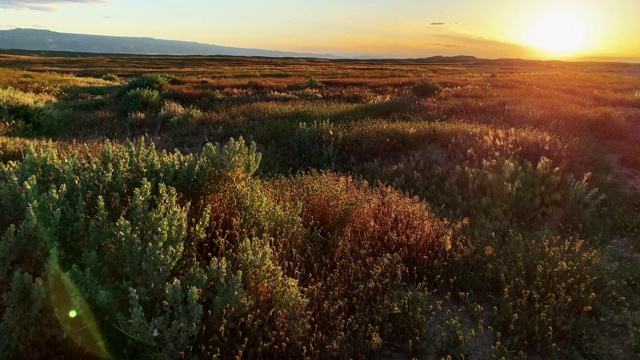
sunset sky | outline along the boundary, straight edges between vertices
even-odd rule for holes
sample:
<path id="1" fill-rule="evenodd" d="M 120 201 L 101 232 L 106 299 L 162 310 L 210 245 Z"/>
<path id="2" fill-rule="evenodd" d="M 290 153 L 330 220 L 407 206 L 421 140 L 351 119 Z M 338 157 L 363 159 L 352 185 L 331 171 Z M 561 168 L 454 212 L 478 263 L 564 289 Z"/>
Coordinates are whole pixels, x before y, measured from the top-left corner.
<path id="1" fill-rule="evenodd" d="M 118 0 L 17 1 L 0 0 L 0 29 L 39 28 L 62 32 L 124 36 L 138 36 L 191 41 L 227 46 L 346 55 L 365 54 L 410 57 L 464 54 L 487 58 L 512 57 L 535 58 L 608 57 L 640 57 L 640 0 L 395 0 L 391 1 L 345 0 L 163 0 L 156 1 Z"/>

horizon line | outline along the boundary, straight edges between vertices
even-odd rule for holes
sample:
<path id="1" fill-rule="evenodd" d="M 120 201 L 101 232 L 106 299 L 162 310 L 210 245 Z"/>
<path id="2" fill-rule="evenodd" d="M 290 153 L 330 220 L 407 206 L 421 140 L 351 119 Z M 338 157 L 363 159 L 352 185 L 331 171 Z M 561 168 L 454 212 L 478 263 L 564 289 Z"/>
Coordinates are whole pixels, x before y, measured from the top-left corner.
<path id="1" fill-rule="evenodd" d="M 185 54 L 150 53 L 146 54 L 138 53 L 112 53 L 85 51 L 38 49 L 0 48 L 3 50 L 59 52 L 114 55 L 155 56 L 219 56 L 242 57 L 275 58 L 300 58 L 336 60 L 417 60 L 441 57 L 450 58 L 472 57 L 478 60 L 485 60 L 492 61 L 503 60 L 526 61 L 555 62 L 584 62 L 640 64 L 640 57 L 607 55 L 554 58 L 514 57 L 501 57 L 489 58 L 463 53 L 455 55 L 433 55 L 417 56 L 393 54 L 351 53 L 336 53 L 304 52 L 288 50 L 256 48 L 222 45 L 186 40 L 167 39 L 145 36 L 126 35 L 128 36 L 63 32 L 41 28 L 17 27 L 16 28 L 0 30 L 0 32 L 7 31 L 24 30 L 71 35 L 103 37 L 111 38 L 138 39 L 173 42 L 251 51 L 251 50 L 278 53 L 289 53 L 300 56 L 237 55 Z"/>

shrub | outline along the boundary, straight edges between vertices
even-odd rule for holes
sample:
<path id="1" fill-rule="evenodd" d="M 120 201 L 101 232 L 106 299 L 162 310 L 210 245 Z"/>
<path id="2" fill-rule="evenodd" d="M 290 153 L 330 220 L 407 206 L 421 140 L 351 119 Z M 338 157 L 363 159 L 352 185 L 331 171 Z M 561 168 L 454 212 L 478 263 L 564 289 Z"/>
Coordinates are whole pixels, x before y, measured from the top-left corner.
<path id="1" fill-rule="evenodd" d="M 219 90 L 215 90 L 208 93 L 207 98 L 210 102 L 214 103 L 218 103 L 222 102 L 226 99 L 226 95 L 222 92 Z"/>
<path id="2" fill-rule="evenodd" d="M 457 301 L 453 299 L 450 293 L 439 294 L 438 289 L 430 290 L 422 286 L 397 292 L 393 304 L 390 319 L 391 326 L 394 330 L 393 336 L 397 344 L 408 344 L 406 351 L 412 358 L 425 359 L 501 359 L 508 351 L 500 342 L 501 335 L 490 326 L 486 324 L 487 313 L 481 305 L 469 303 L 467 300 Z M 463 293 L 459 297 L 466 298 L 469 294 Z"/>
<path id="3" fill-rule="evenodd" d="M 152 90 L 140 88 L 128 91 L 120 100 L 119 107 L 122 114 L 131 114 L 139 112 L 146 113 L 150 112 L 150 114 L 159 110 L 161 101 L 159 92 L 156 90 Z"/>
<path id="4" fill-rule="evenodd" d="M 309 78 L 307 82 L 307 86 L 308 88 L 317 89 L 325 87 L 325 85 L 316 79 L 312 77 L 310 78 Z"/>
<path id="5" fill-rule="evenodd" d="M 164 101 L 160 110 L 159 115 L 162 118 L 170 119 L 181 116 L 185 113 L 185 108 L 180 104 L 174 101 L 168 100 Z"/>
<path id="6" fill-rule="evenodd" d="M 176 127 L 195 122 L 200 119 L 205 115 L 201 110 L 194 106 L 190 106 L 186 108 L 179 104 L 175 102 L 171 101 L 165 101 L 160 111 L 159 115 L 160 119 L 167 120 L 171 126 Z"/>
<path id="7" fill-rule="evenodd" d="M 134 79 L 120 89 L 118 93 L 119 96 L 123 96 L 129 92 L 133 90 L 141 89 L 152 90 L 159 90 L 168 85 L 172 79 L 172 78 L 167 75 L 163 74 L 147 74 L 135 79 Z"/>
<path id="8" fill-rule="evenodd" d="M 193 122 L 198 120 L 202 118 L 204 115 L 203 111 L 198 108 L 195 106 L 191 106 L 187 107 L 183 115 L 182 116 L 185 122 Z"/>
<path id="9" fill-rule="evenodd" d="M 337 135 L 334 131 L 335 127 L 327 120 L 325 121 L 315 121 L 310 124 L 300 122 L 295 132 L 292 141 L 293 151 L 299 162 L 305 167 L 310 167 L 318 169 L 329 169 L 334 167 L 337 157 L 334 147 L 334 143 Z"/>
<path id="10" fill-rule="evenodd" d="M 438 84 L 434 82 L 425 80 L 418 83 L 413 86 L 412 89 L 413 94 L 418 97 L 431 97 L 435 95 L 441 91 L 442 87 Z"/>
<path id="11" fill-rule="evenodd" d="M 246 85 L 247 88 L 256 90 L 261 89 L 265 87 L 265 85 L 259 81 L 255 80 L 249 80 Z"/>
<path id="12" fill-rule="evenodd" d="M 397 293 L 403 291 L 406 285 L 417 285 L 438 261 L 446 257 L 454 243 L 447 223 L 436 218 L 423 202 L 409 198 L 390 188 L 370 188 L 366 183 L 333 173 L 313 173 L 297 176 L 292 179 L 279 178 L 271 184 L 272 196 L 282 207 L 299 203 L 302 222 L 307 232 L 292 252 L 299 255 L 295 271 L 305 289 L 304 293 L 309 300 L 309 308 L 316 339 L 316 349 L 331 356 L 352 357 L 371 353 L 378 349 L 380 341 L 395 340 L 395 334 L 407 331 L 421 332 L 418 328 L 406 329 L 406 323 L 391 322 L 396 316 L 393 309 Z"/>
<path id="13" fill-rule="evenodd" d="M 51 96 L 47 95 L 39 95 L 31 93 L 26 93 L 13 88 L 6 89 L 0 89 L 0 131 L 5 130 L 2 132 L 34 136 L 51 136 L 62 133 L 68 122 L 64 115 L 51 106 L 55 99 Z"/>
<path id="14" fill-rule="evenodd" d="M 177 358 L 181 356 L 270 357 L 304 353 L 303 344 L 308 344 L 306 303 L 295 281 L 286 276 L 273 259 L 268 240 L 258 233 L 242 228 L 242 219 L 254 217 L 260 203 L 248 201 L 247 185 L 259 162 L 259 155 L 242 141 L 233 140 L 224 146 L 207 145 L 198 155 L 160 152 L 143 144 L 122 146 L 107 144 L 99 154 L 62 157 L 52 148 L 30 149 L 24 161 L 0 166 L 0 292 L 4 294 L 0 309 L 0 354 L 4 358 L 41 357 L 53 349 L 59 354 L 75 357 L 97 356 L 110 357 Z M 234 219 L 233 233 L 214 232 L 222 218 Z M 234 205 L 221 213 L 220 203 Z"/>
<path id="15" fill-rule="evenodd" d="M 101 77 L 102 79 L 103 80 L 113 82 L 117 82 L 120 80 L 118 76 L 111 74 L 105 74 Z"/>
<path id="16" fill-rule="evenodd" d="M 419 124 L 406 123 L 382 124 L 373 123 L 357 127 L 359 132 L 345 134 L 339 148 L 341 154 L 350 152 L 342 148 L 348 145 L 346 141 L 352 142 L 353 156 L 356 160 L 363 159 L 368 162 L 354 169 L 369 179 L 383 181 L 424 198 L 436 208 L 442 209 L 443 214 L 459 219 L 470 218 L 476 230 L 504 234 L 515 229 L 530 231 L 543 228 L 557 230 L 567 218 L 576 218 L 575 214 L 584 213 L 579 219 L 588 223 L 596 212 L 585 212 L 586 208 L 572 205 L 566 181 L 566 175 L 546 155 L 562 159 L 563 150 L 561 145 L 543 133 L 536 132 L 492 130 L 465 124 Z M 377 139 L 370 143 L 357 147 L 358 139 Z M 392 157 L 403 150 L 411 155 Z"/>
<path id="17" fill-rule="evenodd" d="M 540 351 L 554 351 L 561 341 L 570 340 L 571 327 L 578 322 L 581 317 L 589 317 L 598 311 L 598 302 L 603 300 L 607 290 L 599 280 L 599 254 L 581 241 L 574 239 L 548 238 L 541 241 L 526 240 L 521 237 L 511 238 L 509 244 L 500 249 L 496 248 L 491 256 L 500 273 L 498 277 L 503 282 L 502 286 L 503 292 L 497 314 L 498 325 L 497 330 L 507 336 L 507 347 Z"/>
<path id="18" fill-rule="evenodd" d="M 605 139 L 612 139 L 623 140 L 628 137 L 631 127 L 625 118 L 624 114 L 619 111 L 608 108 L 600 108 L 591 109 L 583 120 L 593 135 Z"/>

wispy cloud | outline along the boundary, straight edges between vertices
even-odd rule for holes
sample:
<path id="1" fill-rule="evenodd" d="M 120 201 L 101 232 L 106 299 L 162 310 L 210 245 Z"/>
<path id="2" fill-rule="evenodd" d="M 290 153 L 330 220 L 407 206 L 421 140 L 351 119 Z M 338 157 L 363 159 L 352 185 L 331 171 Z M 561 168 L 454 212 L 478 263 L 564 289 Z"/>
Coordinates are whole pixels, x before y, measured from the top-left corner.
<path id="1" fill-rule="evenodd" d="M 444 43 L 437 43 L 436 45 L 441 47 L 450 48 L 460 48 L 464 47 L 464 46 L 456 44 Z"/>
<path id="2" fill-rule="evenodd" d="M 41 11 L 56 11 L 56 7 L 59 5 L 76 4 L 85 4 L 104 3 L 108 1 L 104 0 L 40 0 L 34 1 L 26 0 L 0 0 L 0 8 L 3 9 L 26 10 Z"/>
<path id="3" fill-rule="evenodd" d="M 430 24 L 430 25 L 435 26 L 443 26 L 448 24 L 444 22 L 433 22 L 431 23 Z"/>

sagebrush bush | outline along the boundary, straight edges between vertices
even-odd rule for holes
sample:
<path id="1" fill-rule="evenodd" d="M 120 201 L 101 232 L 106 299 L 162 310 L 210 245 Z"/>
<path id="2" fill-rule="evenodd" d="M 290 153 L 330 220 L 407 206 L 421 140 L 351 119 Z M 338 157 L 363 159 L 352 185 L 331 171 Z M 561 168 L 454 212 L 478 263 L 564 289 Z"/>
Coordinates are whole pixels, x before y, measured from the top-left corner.
<path id="1" fill-rule="evenodd" d="M 43 356 L 53 348 L 70 355 L 74 353 L 117 357 L 176 358 L 182 355 L 235 357 L 241 354 L 252 357 L 279 356 L 286 354 L 304 353 L 300 340 L 306 335 L 305 301 L 295 283 L 271 261 L 271 251 L 266 240 L 215 236 L 216 220 L 225 215 L 241 220 L 246 197 L 245 186 L 260 159 L 258 155 L 242 141 L 232 141 L 225 146 L 206 146 L 199 155 L 168 154 L 142 144 L 123 147 L 108 144 L 96 157 L 88 154 L 61 158 L 53 148 L 30 149 L 23 162 L 0 165 L 0 229 L 4 235 L 0 241 L 0 291 L 3 295 L 0 328 L 4 341 L 0 346 L 3 357 Z M 216 204 L 208 202 L 214 194 L 225 194 L 231 198 L 217 199 L 234 205 L 239 216 L 218 213 Z M 249 230 L 235 229 L 237 236 L 262 236 Z M 205 338 L 194 343 L 204 331 Z"/>
<path id="2" fill-rule="evenodd" d="M 131 90 L 124 94 L 120 100 L 119 107 L 121 113 L 126 114 L 133 114 L 138 112 L 143 113 L 152 113 L 158 111 L 160 107 L 161 101 L 159 92 L 156 90 L 152 90 L 141 88 Z"/>
<path id="3" fill-rule="evenodd" d="M 122 96 L 132 90 L 142 89 L 153 90 L 159 90 L 168 85 L 172 79 L 171 77 L 165 74 L 148 74 L 132 80 L 121 88 L 118 92 L 118 96 Z"/>
<path id="4" fill-rule="evenodd" d="M 420 124 L 399 122 L 390 124 L 371 122 L 342 133 L 341 141 L 338 145 L 339 154 L 351 154 L 351 160 L 345 156 L 340 160 L 344 164 L 361 164 L 348 167 L 373 181 L 383 181 L 423 198 L 444 214 L 458 219 L 471 218 L 475 231 L 506 234 L 511 230 L 536 231 L 542 228 L 555 231 L 599 228 L 603 214 L 599 209 L 600 202 L 580 205 L 570 189 L 571 174 L 557 165 L 569 165 L 573 158 L 564 145 L 544 132 L 511 130 L 505 131 L 465 124 Z M 602 196 L 595 187 L 591 187 L 593 201 Z M 373 144 L 356 146 L 366 138 L 374 139 Z M 580 186 L 586 189 L 586 179 Z"/>
<path id="5" fill-rule="evenodd" d="M 591 249 L 582 241 L 575 239 L 548 238 L 540 240 L 527 240 L 521 237 L 514 237 L 502 248 L 495 248 L 488 254 L 494 261 L 503 292 L 497 313 L 498 323 L 497 330 L 506 336 L 507 346 L 512 348 L 531 349 L 538 351 L 555 351 L 561 341 L 576 341 L 570 337 L 573 324 L 577 323 L 581 317 L 591 317 L 599 312 L 603 301 L 610 291 L 599 279 L 599 253 Z"/>
<path id="6" fill-rule="evenodd" d="M 412 91 L 415 96 L 422 97 L 430 97 L 435 95 L 442 91 L 442 87 L 438 84 L 432 81 L 425 80 L 416 84 L 412 87 Z"/>
<path id="7" fill-rule="evenodd" d="M 307 87 L 314 89 L 321 88 L 325 87 L 325 85 L 316 79 L 312 77 L 313 78 L 309 78 L 307 82 Z"/>
<path id="8" fill-rule="evenodd" d="M 159 112 L 159 118 L 168 121 L 170 125 L 176 127 L 195 122 L 202 118 L 204 114 L 201 110 L 194 106 L 190 106 L 186 108 L 176 102 L 168 100 L 164 102 Z"/>
<path id="9" fill-rule="evenodd" d="M 392 341 L 396 333 L 410 331 L 422 332 L 419 328 L 406 329 L 405 324 L 396 323 L 397 328 L 390 328 L 395 296 L 407 284 L 418 285 L 430 272 L 433 264 L 447 257 L 455 243 L 448 225 L 434 216 L 423 202 L 409 198 L 389 187 L 369 188 L 366 183 L 333 173 L 314 173 L 288 179 L 280 178 L 272 184 L 273 198 L 283 206 L 300 201 L 300 215 L 307 234 L 296 246 L 294 253 L 298 254 L 296 271 L 305 289 L 304 293 L 309 299 L 309 308 L 316 339 L 316 348 L 334 356 L 353 356 L 374 352 L 371 342 L 380 337 Z"/>
<path id="10" fill-rule="evenodd" d="M 600 108 L 591 109 L 584 120 L 586 125 L 594 136 L 605 139 L 615 139 L 622 140 L 629 136 L 629 132 L 631 127 L 624 114 L 616 110 L 609 108 Z"/>

